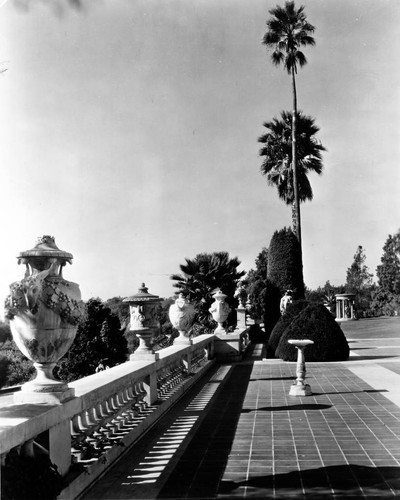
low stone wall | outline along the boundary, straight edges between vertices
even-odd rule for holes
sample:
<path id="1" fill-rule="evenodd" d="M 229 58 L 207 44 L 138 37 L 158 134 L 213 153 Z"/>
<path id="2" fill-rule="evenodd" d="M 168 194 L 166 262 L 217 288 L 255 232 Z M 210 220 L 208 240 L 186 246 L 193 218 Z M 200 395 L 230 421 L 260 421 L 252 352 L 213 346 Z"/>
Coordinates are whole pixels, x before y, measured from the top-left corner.
<path id="1" fill-rule="evenodd" d="M 154 361 L 130 361 L 69 384 L 75 391 L 75 397 L 58 405 L 16 404 L 11 400 L 0 409 L 0 452 L 3 464 L 9 450 L 16 449 L 22 454 L 32 455 L 38 450 L 43 453 L 43 442 L 47 443 L 49 457 L 69 484 L 59 497 L 70 500 L 75 498 L 112 464 L 188 390 L 214 363 L 214 335 L 203 335 L 193 339 L 188 346 L 172 346 L 157 352 Z"/>

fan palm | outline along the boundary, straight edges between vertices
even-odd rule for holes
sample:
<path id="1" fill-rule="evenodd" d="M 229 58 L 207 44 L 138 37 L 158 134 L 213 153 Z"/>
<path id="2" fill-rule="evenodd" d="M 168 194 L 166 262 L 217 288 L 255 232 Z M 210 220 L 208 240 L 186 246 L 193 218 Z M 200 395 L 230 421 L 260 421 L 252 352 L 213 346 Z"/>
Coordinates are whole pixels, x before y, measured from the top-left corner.
<path id="1" fill-rule="evenodd" d="M 299 241 L 301 249 L 301 235 L 300 202 L 298 187 L 299 182 L 297 168 L 296 133 L 297 103 L 296 80 L 297 68 L 305 65 L 307 61 L 304 53 L 300 50 L 302 46 L 314 45 L 315 41 L 311 35 L 315 28 L 307 22 L 304 12 L 304 5 L 297 9 L 293 1 L 287 1 L 284 7 L 277 6 L 269 11 L 272 17 L 267 22 L 268 29 L 263 38 L 262 42 L 267 48 L 273 50 L 271 55 L 272 61 L 276 66 L 282 64 L 292 78 L 293 103 L 292 124 L 292 159 L 293 181 L 293 192 L 297 223 L 296 224 L 296 235 Z"/>
<path id="2" fill-rule="evenodd" d="M 292 165 L 292 112 L 282 111 L 280 119 L 276 118 L 263 124 L 268 131 L 257 140 L 263 144 L 259 155 L 265 157 L 261 166 L 261 173 L 266 175 L 268 184 L 277 187 L 279 197 L 288 204 L 292 204 L 293 231 L 296 235 L 296 225 L 298 221 L 296 215 L 294 180 Z M 315 137 L 319 130 L 313 117 L 297 112 L 297 172 L 298 200 L 302 202 L 313 199 L 313 192 L 308 177 L 309 172 L 321 174 L 323 169 L 322 158 L 322 152 L 326 149 Z"/>
<path id="3" fill-rule="evenodd" d="M 219 288 L 230 298 L 233 298 L 238 282 L 245 272 L 238 272 L 237 268 L 241 263 L 237 257 L 230 258 L 228 252 L 215 252 L 211 254 L 207 253 L 198 254 L 194 259 L 185 259 L 186 263 L 180 265 L 181 274 L 175 274 L 170 277 L 175 282 L 173 286 L 186 296 L 195 306 L 200 316 L 208 317 L 208 309 L 213 301 L 212 295 L 215 290 Z"/>

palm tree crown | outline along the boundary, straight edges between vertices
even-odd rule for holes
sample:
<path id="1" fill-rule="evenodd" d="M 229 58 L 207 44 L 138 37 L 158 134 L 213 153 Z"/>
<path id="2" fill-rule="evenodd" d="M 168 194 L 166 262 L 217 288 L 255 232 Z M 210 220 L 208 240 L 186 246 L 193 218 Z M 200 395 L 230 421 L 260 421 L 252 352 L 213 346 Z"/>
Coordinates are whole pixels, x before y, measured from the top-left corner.
<path id="1" fill-rule="evenodd" d="M 315 29 L 311 24 L 307 22 L 304 12 L 304 5 L 297 9 L 296 8 L 293 1 L 287 1 L 284 8 L 277 6 L 269 12 L 273 17 L 267 21 L 268 30 L 263 38 L 262 43 L 273 50 L 271 57 L 274 64 L 277 65 L 283 64 L 289 74 L 293 71 L 297 74 L 297 66 L 303 67 L 307 61 L 305 55 L 300 49 L 300 46 L 315 45 L 315 41 L 311 35 Z"/>
<path id="2" fill-rule="evenodd" d="M 288 204 L 294 203 L 294 194 L 292 160 L 292 112 L 282 111 L 280 120 L 276 117 L 271 121 L 263 124 L 268 131 L 257 139 L 263 144 L 259 154 L 264 157 L 261 167 L 262 174 L 266 176 L 269 184 L 277 187 L 279 196 Z M 311 171 L 321 175 L 323 169 L 322 154 L 326 149 L 315 137 L 319 130 L 313 117 L 297 112 L 297 157 L 298 179 L 298 195 L 301 202 L 313 199 L 312 189 L 307 176 Z"/>

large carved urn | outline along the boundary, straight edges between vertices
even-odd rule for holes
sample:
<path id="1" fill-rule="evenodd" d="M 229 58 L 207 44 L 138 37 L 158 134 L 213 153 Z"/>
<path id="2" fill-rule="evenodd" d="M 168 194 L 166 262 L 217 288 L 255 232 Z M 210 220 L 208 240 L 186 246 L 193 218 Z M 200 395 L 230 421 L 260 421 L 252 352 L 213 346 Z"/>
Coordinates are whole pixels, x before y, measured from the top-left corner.
<path id="1" fill-rule="evenodd" d="M 177 329 L 179 333 L 179 337 L 175 338 L 174 344 L 182 344 L 180 345 L 190 344 L 189 331 L 192 325 L 194 318 L 195 314 L 195 310 L 193 305 L 189 303 L 181 292 L 175 302 L 175 303 L 170 306 L 169 311 L 169 318 L 173 327 Z"/>
<path id="2" fill-rule="evenodd" d="M 63 279 L 62 270 L 65 265 L 72 262 L 72 254 L 58 249 L 53 236 L 42 236 L 32 249 L 19 253 L 18 262 L 26 265 L 25 278 L 10 285 L 10 294 L 5 301 L 5 313 L 9 320 L 14 341 L 25 356 L 33 361 L 37 374 L 34 380 L 23 385 L 20 393 L 15 393 L 15 399 L 21 402 L 42 402 L 47 403 L 60 402 L 73 396 L 73 390 L 68 388 L 67 384 L 55 379 L 53 375 L 53 370 L 57 362 L 69 349 L 75 337 L 79 320 L 83 313 L 84 308 L 78 284 Z"/>
<path id="3" fill-rule="evenodd" d="M 130 329 L 139 339 L 139 345 L 136 351 L 130 357 L 131 360 L 150 360 L 154 359 L 154 355 L 151 344 L 154 337 L 160 331 L 159 310 L 162 299 L 158 296 L 149 293 L 147 286 L 143 283 L 136 294 L 130 297 L 125 298 L 124 301 L 128 303 L 130 308 Z"/>
<path id="4" fill-rule="evenodd" d="M 227 320 L 229 313 L 231 310 L 230 306 L 225 302 L 226 296 L 219 288 L 213 295 L 214 301 L 209 310 L 213 318 L 218 324 L 218 325 L 214 333 L 217 334 L 223 333 L 227 333 L 225 328 L 223 327 L 223 323 Z"/>

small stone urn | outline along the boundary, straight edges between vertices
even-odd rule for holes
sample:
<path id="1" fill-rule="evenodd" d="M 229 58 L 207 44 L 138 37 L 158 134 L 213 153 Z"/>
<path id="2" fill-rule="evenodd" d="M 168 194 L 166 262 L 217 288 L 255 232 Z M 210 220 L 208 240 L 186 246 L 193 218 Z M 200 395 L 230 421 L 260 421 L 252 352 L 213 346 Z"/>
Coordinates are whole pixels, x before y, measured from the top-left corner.
<path id="1" fill-rule="evenodd" d="M 67 384 L 57 380 L 53 377 L 53 370 L 57 362 L 69 349 L 75 337 L 78 323 L 85 310 L 78 285 L 63 279 L 62 268 L 68 263 L 72 262 L 73 255 L 60 249 L 56 246 L 54 237 L 45 235 L 39 239 L 33 249 L 19 253 L 18 262 L 26 265 L 26 272 L 23 280 L 10 284 L 10 294 L 5 301 L 5 315 L 10 321 L 11 331 L 15 342 L 24 355 L 33 361 L 37 374 L 35 379 L 22 385 L 21 392 L 14 393 L 15 402 L 50 403 L 59 403 L 74 396 L 74 391 Z"/>
<path id="2" fill-rule="evenodd" d="M 171 305 L 169 309 L 169 318 L 173 327 L 177 329 L 179 333 L 179 337 L 174 340 L 174 344 L 187 345 L 191 344 L 189 337 L 189 331 L 192 325 L 194 318 L 195 314 L 195 310 L 193 305 L 188 302 L 184 297 L 182 293 L 180 293 L 174 304 Z"/>
<path id="3" fill-rule="evenodd" d="M 158 296 L 150 294 L 144 282 L 136 294 L 126 298 L 122 301 L 128 303 L 130 308 L 130 331 L 135 333 L 139 340 L 139 346 L 134 353 L 130 355 L 130 360 L 154 360 L 154 355 L 151 344 L 153 337 L 158 333 L 160 328 L 159 315 L 159 309 L 162 299 Z"/>
<path id="4" fill-rule="evenodd" d="M 209 309 L 209 311 L 214 319 L 218 324 L 218 325 L 214 333 L 216 334 L 227 333 L 225 327 L 224 329 L 223 324 L 226 320 L 231 310 L 230 306 L 225 302 L 226 296 L 219 288 L 212 296 L 215 300 Z"/>

